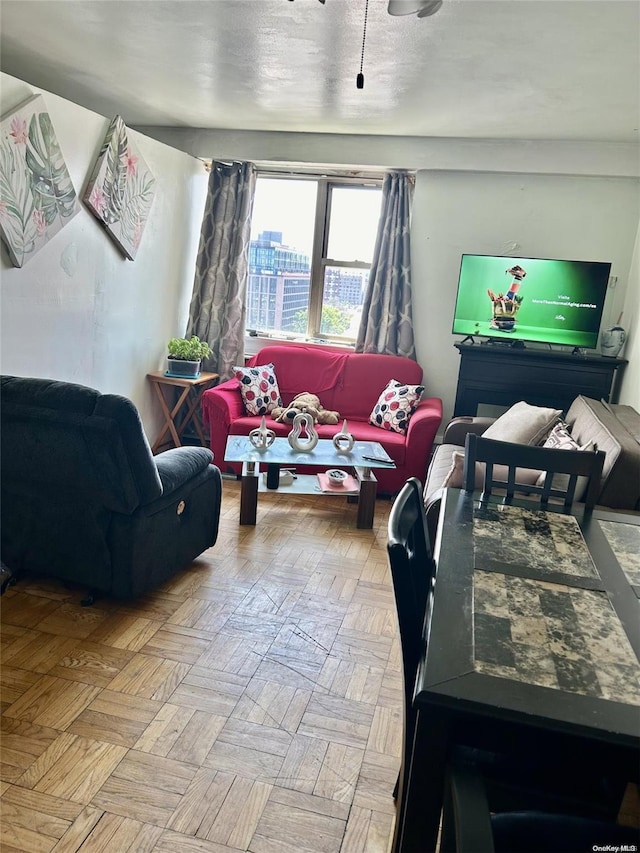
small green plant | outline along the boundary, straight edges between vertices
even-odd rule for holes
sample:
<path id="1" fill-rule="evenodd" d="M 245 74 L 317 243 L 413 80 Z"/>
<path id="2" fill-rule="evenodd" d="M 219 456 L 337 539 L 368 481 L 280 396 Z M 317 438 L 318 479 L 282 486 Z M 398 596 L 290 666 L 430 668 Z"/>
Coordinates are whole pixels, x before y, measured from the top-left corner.
<path id="1" fill-rule="evenodd" d="M 210 356 L 212 352 L 209 346 L 206 342 L 200 340 L 199 337 L 194 335 L 190 339 L 182 338 L 173 338 L 168 341 L 168 353 L 170 358 L 192 361 L 199 361 Z"/>

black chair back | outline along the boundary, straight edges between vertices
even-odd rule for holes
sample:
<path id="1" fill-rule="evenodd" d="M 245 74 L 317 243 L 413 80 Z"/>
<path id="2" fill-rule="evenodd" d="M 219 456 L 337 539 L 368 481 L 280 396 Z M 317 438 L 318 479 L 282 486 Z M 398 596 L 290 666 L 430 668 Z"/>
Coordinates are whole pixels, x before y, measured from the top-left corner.
<path id="1" fill-rule="evenodd" d="M 403 782 L 409 771 L 409 761 L 415 724 L 415 713 L 413 709 L 413 693 L 418 666 L 423 648 L 423 636 L 428 633 L 432 594 L 434 585 L 436 568 L 432 553 L 422 493 L 422 485 L 418 479 L 412 477 L 405 484 L 395 499 L 389 516 L 387 548 L 399 627 L 403 665 L 404 699 L 403 761 L 396 790 L 402 801 Z"/>
<path id="2" fill-rule="evenodd" d="M 511 503 L 516 492 L 538 498 L 540 505 L 545 506 L 550 499 L 561 500 L 567 512 L 574 502 L 579 477 L 587 477 L 587 484 L 582 501 L 588 510 L 595 506 L 600 489 L 600 484 L 605 455 L 602 451 L 579 451 L 531 446 L 489 439 L 470 433 L 466 435 L 463 483 L 465 491 L 475 491 L 476 463 L 484 463 L 484 483 L 481 500 L 488 498 L 494 489 L 505 490 L 505 503 Z M 542 485 L 517 482 L 517 469 L 537 470 L 546 473 Z M 506 478 L 498 476 L 494 469 L 496 465 L 505 466 L 508 472 Z"/>

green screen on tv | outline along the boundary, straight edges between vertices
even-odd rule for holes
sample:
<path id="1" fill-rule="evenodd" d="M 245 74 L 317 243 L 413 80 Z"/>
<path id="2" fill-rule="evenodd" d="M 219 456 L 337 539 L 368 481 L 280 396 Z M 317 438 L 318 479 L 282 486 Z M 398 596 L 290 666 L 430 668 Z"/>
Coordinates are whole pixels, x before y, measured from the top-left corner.
<path id="1" fill-rule="evenodd" d="M 596 347 L 609 279 L 611 264 L 603 262 L 574 261 L 462 254 L 452 333 L 501 339 L 505 341 L 527 341 L 587 348 Z"/>

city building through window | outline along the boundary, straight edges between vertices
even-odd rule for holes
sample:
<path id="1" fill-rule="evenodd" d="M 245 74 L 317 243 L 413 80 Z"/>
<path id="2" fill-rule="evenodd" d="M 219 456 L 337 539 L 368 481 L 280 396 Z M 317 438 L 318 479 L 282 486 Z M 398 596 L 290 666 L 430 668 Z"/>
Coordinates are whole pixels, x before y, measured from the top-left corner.
<path id="1" fill-rule="evenodd" d="M 246 325 L 248 330 L 291 337 L 354 341 L 357 334 L 375 244 L 381 205 L 381 180 L 361 180 L 308 176 L 285 176 L 261 174 L 257 179 L 253 208 L 246 304 Z"/>

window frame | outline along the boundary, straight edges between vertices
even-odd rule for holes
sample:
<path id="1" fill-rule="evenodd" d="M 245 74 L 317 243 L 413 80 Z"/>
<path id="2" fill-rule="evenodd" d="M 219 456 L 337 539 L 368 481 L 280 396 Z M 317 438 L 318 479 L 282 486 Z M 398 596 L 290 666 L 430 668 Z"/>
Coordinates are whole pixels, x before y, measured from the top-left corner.
<path id="1" fill-rule="evenodd" d="M 349 336 L 324 333 L 320 332 L 324 295 L 325 272 L 327 267 L 332 267 L 370 270 L 372 264 L 362 261 L 346 261 L 327 257 L 331 216 L 332 193 L 335 188 L 353 187 L 382 190 L 384 174 L 378 174 L 363 176 L 330 175 L 317 173 L 291 172 L 285 173 L 258 168 L 257 178 L 284 180 L 311 180 L 317 184 L 317 189 L 313 241 L 310 263 L 310 273 L 307 330 L 299 335 L 293 336 L 287 333 L 285 337 L 312 342 L 328 341 L 348 345 L 355 345 L 355 339 Z M 278 332 L 274 330 L 265 330 L 267 334 L 277 336 Z"/>

